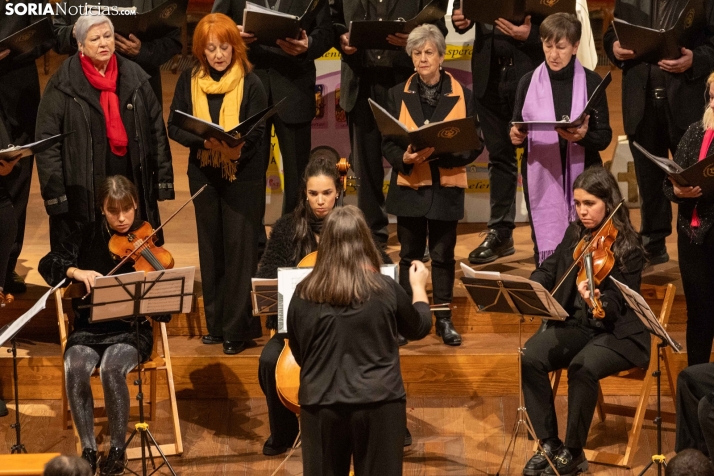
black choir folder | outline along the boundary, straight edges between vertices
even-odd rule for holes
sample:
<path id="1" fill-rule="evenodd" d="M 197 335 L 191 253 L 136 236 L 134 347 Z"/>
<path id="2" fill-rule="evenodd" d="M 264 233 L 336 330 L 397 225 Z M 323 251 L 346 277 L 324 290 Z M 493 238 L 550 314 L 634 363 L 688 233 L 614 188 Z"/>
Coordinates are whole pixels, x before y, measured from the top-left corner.
<path id="1" fill-rule="evenodd" d="M 552 14 L 562 12 L 576 14 L 576 0 L 462 0 L 461 2 L 463 15 L 470 20 L 488 24 L 494 24 L 497 19 L 501 18 L 512 22 L 521 23 L 527 15 L 532 15 L 542 19 Z"/>
<path id="2" fill-rule="evenodd" d="M 689 0 L 674 26 L 667 30 L 659 30 L 637 25 L 618 19 L 613 20 L 613 27 L 622 48 L 634 51 L 637 59 L 649 63 L 656 63 L 663 59 L 676 59 L 681 57 L 681 47 L 689 47 L 693 38 L 705 27 L 705 14 L 703 0 Z"/>
<path id="3" fill-rule="evenodd" d="M 436 158 L 440 155 L 474 150 L 480 148 L 481 144 L 475 125 L 473 117 L 432 123 L 423 126 L 413 131 L 408 131 L 406 127 L 375 102 L 369 99 L 369 103 L 382 136 L 391 139 L 405 149 L 411 144 L 414 151 L 429 147 L 435 147 L 432 157 Z"/>
<path id="4" fill-rule="evenodd" d="M 186 18 L 186 13 L 188 0 L 169 0 L 149 11 L 143 13 L 127 14 L 112 14 L 110 18 L 113 24 L 115 32 L 127 38 L 133 34 L 142 41 L 151 41 L 162 37 L 174 30 L 183 26 Z M 130 13 L 130 9 L 120 9 L 122 13 Z M 131 8 L 136 11 L 135 7 Z"/>
<path id="5" fill-rule="evenodd" d="M 415 17 L 409 20 L 400 19 L 391 21 L 377 21 L 373 20 L 353 21 L 350 23 L 349 34 L 349 45 L 361 49 L 384 49 L 382 50 L 394 49 L 399 50 L 404 48 L 390 44 L 387 40 L 387 35 L 394 35 L 398 33 L 408 34 L 418 26 L 425 23 L 432 23 L 444 17 L 447 9 L 447 2 L 443 0 L 433 0 Z"/>
<path id="6" fill-rule="evenodd" d="M 246 2 L 243 14 L 243 28 L 245 32 L 254 34 L 257 43 L 270 46 L 275 46 L 277 40 L 286 38 L 299 39 L 301 30 L 308 30 L 319 12 L 322 0 L 312 0 L 301 17 L 277 11 L 251 2 Z"/>
<path id="7" fill-rule="evenodd" d="M 20 30 L 1 40 L 0 41 L 0 51 L 7 49 L 11 50 L 8 58 L 13 58 L 30 52 L 41 45 L 52 42 L 54 38 L 51 19 L 47 17 Z"/>
<path id="8" fill-rule="evenodd" d="M 223 141 L 230 147 L 236 147 L 245 141 L 248 135 L 259 125 L 265 121 L 277 112 L 284 99 L 274 105 L 263 110 L 247 119 L 231 130 L 226 131 L 219 125 L 196 117 L 179 110 L 174 110 L 173 123 L 178 127 L 186 131 L 194 134 L 206 140 L 213 138 L 219 141 Z"/>
<path id="9" fill-rule="evenodd" d="M 519 121 L 511 123 L 521 130 L 544 130 L 556 128 L 566 128 L 578 127 L 583 124 L 586 115 L 598 114 L 594 106 L 600 101 L 605 93 L 608 86 L 611 82 L 611 74 L 609 71 L 590 97 L 582 113 L 574 119 L 570 119 L 568 116 L 564 116 L 560 121 Z"/>
<path id="10" fill-rule="evenodd" d="M 686 169 L 684 169 L 672 160 L 666 158 L 654 156 L 638 143 L 633 141 L 633 146 L 640 150 L 644 155 L 658 166 L 679 185 L 684 187 L 693 186 L 691 187 L 700 186 L 703 195 L 711 195 L 714 191 L 714 154 L 710 155 L 691 166 Z"/>
<path id="11" fill-rule="evenodd" d="M 48 138 L 24 145 L 10 147 L 6 149 L 0 150 L 0 161 L 10 162 L 18 158 L 23 158 L 31 156 L 44 151 L 59 142 L 65 137 L 74 132 L 70 132 L 52 136 Z"/>

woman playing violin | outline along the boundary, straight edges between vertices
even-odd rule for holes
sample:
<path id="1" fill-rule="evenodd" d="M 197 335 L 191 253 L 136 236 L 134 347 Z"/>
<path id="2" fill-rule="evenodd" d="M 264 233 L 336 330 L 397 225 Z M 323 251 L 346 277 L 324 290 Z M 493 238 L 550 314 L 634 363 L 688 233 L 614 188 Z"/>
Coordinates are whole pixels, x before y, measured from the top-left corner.
<path id="1" fill-rule="evenodd" d="M 137 349 L 133 321 L 116 320 L 98 323 L 89 323 L 90 310 L 78 308 L 82 299 L 73 299 L 72 305 L 75 317 L 73 329 L 67 341 L 64 359 L 66 390 L 73 420 L 78 431 L 83 450 L 81 455 L 95 470 L 97 463 L 97 445 L 94 434 L 94 408 L 90 378 L 92 372 L 98 366 L 104 392 L 110 432 L 110 449 L 100 468 L 100 475 L 123 474 L 125 457 L 123 448 L 128 423 L 130 399 L 126 379 L 127 373 L 137 365 L 137 350 L 143 360 L 149 359 L 153 343 L 151 323 L 141 318 L 139 330 L 139 348 Z M 97 277 L 109 273 L 117 264 L 107 245 L 113 235 L 132 231 L 143 223 L 138 217 L 139 194 L 133 183 L 123 176 L 108 176 L 98 187 L 96 201 L 101 207 L 102 219 L 90 226 L 63 231 L 62 236 L 68 236 L 69 240 L 59 241 L 51 237 L 51 251 L 39 261 L 39 271 L 48 284 L 56 285 L 65 277 L 84 285 L 88 293 Z M 135 271 L 131 264 L 125 264 L 117 273 L 123 273 Z"/>
<path id="2" fill-rule="evenodd" d="M 530 418 L 542 447 L 527 463 L 522 474 L 528 476 L 555 474 L 544 456 L 544 451 L 561 475 L 578 474 L 588 468 L 583 449 L 596 406 L 598 394 L 598 381 L 602 378 L 633 367 L 647 367 L 649 358 L 650 337 L 640 320 L 626 305 L 623 297 L 612 281 L 606 278 L 592 291 L 585 280 L 578 284 L 578 274 L 575 270 L 568 275 L 553 295 L 570 316 L 564 321 L 548 321 L 543 330 L 538 332 L 526 342 L 522 360 L 523 394 Z M 573 191 L 577 220 L 568 227 L 562 240 L 553 253 L 531 274 L 531 279 L 550 290 L 561 280 L 573 262 L 574 251 L 581 240 L 592 236 L 622 200 L 616 179 L 602 167 L 593 167 L 586 170 L 574 180 Z M 639 235 L 633 229 L 627 208 L 623 204 L 612 217 L 613 235 L 617 232 L 611 250 L 615 260 L 609 275 L 638 292 L 645 259 Z M 568 413 L 564 443 L 560 441 L 549 372 L 565 368 L 568 373 Z M 603 319 L 595 319 L 591 311 L 591 290 L 606 312 Z M 604 250 L 598 248 L 595 261 Z"/>

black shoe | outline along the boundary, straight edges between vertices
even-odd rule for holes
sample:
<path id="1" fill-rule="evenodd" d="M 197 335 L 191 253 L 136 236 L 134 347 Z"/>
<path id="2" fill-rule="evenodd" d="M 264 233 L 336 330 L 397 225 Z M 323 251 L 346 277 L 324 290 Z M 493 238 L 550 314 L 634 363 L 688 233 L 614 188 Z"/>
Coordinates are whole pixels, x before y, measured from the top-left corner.
<path id="1" fill-rule="evenodd" d="M 444 344 L 452 346 L 457 346 L 461 345 L 462 341 L 461 335 L 454 329 L 453 324 L 450 318 L 437 318 L 435 324 L 436 334 L 442 338 Z"/>
<path id="2" fill-rule="evenodd" d="M 257 344 L 252 340 L 248 340 L 246 341 L 223 341 L 223 350 L 224 354 L 230 355 L 234 355 L 239 353 L 248 348 L 255 347 Z"/>
<path id="3" fill-rule="evenodd" d="M 555 442 L 543 442 L 542 444 L 543 450 L 538 449 L 536 453 L 526 464 L 523 470 L 523 476 L 540 476 L 545 469 L 549 467 L 548 459 L 555 464 L 554 458 L 559 452 L 563 445 L 561 441 Z"/>
<path id="4" fill-rule="evenodd" d="M 6 277 L 5 284 L 3 290 L 5 293 L 20 294 L 25 293 L 27 289 L 24 278 L 20 276 L 17 272 L 13 271 Z"/>
<path id="5" fill-rule="evenodd" d="M 668 254 L 665 249 L 665 251 L 651 256 L 648 261 L 648 265 L 650 266 L 654 266 L 660 264 L 662 264 L 668 262 L 670 258 Z"/>
<path id="6" fill-rule="evenodd" d="M 400 334 L 398 332 L 397 342 L 400 347 L 405 345 L 408 344 L 409 341 L 404 337 Z"/>
<path id="7" fill-rule="evenodd" d="M 82 452 L 81 457 L 83 459 L 90 465 L 92 471 L 92 475 L 96 474 L 97 464 L 97 451 L 88 448 L 84 448 Z"/>
<path id="8" fill-rule="evenodd" d="M 471 264 L 484 264 L 494 261 L 498 258 L 511 255 L 515 253 L 514 242 L 512 236 L 504 237 L 499 237 L 498 230 L 489 229 L 486 237 L 479 247 L 478 247 L 470 253 L 468 259 Z"/>
<path id="9" fill-rule="evenodd" d="M 122 448 L 112 447 L 109 452 L 106 458 L 99 464 L 100 468 L 99 472 L 100 476 L 119 476 L 124 474 L 127 458 L 125 452 Z"/>
<path id="10" fill-rule="evenodd" d="M 588 464 L 584 452 L 581 451 L 579 456 L 573 457 L 571 453 L 567 447 L 563 446 L 555 457 L 553 462 L 557 471 L 560 476 L 573 476 L 588 470 Z M 555 473 L 549 464 L 542 474 L 545 476 L 555 476 Z"/>
<path id="11" fill-rule="evenodd" d="M 412 436 L 408 428 L 408 426 L 405 430 L 404 447 L 407 447 L 412 445 Z"/>
<path id="12" fill-rule="evenodd" d="M 5 402 L 4 401 L 0 399 L 0 417 L 8 416 L 9 412 Z"/>
<path id="13" fill-rule="evenodd" d="M 289 450 L 292 446 L 292 443 L 289 444 L 285 443 L 279 443 L 275 441 L 272 434 L 265 443 L 262 451 L 264 455 L 269 456 L 275 456 L 283 454 Z"/>
<path id="14" fill-rule="evenodd" d="M 218 337 L 210 335 L 203 335 L 201 339 L 203 344 L 210 345 L 223 343 L 223 337 Z"/>

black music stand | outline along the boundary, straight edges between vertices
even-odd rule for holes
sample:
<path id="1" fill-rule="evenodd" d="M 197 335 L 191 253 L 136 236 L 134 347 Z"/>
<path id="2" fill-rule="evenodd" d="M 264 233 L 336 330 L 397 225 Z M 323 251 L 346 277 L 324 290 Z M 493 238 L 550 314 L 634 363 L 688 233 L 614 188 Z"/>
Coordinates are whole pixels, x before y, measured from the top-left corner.
<path id="1" fill-rule="evenodd" d="M 514 314 L 519 316 L 518 376 L 519 400 L 516 422 L 513 429 L 511 437 L 496 475 L 499 476 L 509 454 L 513 457 L 517 439 L 522 427 L 537 442 L 539 449 L 543 449 L 536 435 L 529 417 L 523 400 L 521 363 L 523 350 L 522 341 L 522 325 L 527 315 L 531 319 L 538 317 L 545 319 L 564 320 L 568 315 L 557 302 L 540 284 L 515 276 L 475 272 L 483 277 L 463 277 L 461 281 L 466 289 L 468 296 L 478 311 L 495 313 Z M 555 470 L 554 464 L 543 452 L 551 467 Z"/>
<path id="2" fill-rule="evenodd" d="M 21 441 L 21 430 L 19 406 L 19 386 L 16 338 L 18 334 L 29 321 L 42 310 L 46 308 L 46 302 L 50 295 L 55 292 L 58 288 L 64 284 L 65 278 L 59 284 L 49 290 L 26 312 L 16 320 L 4 326 L 0 331 L 0 346 L 4 345 L 8 340 L 12 343 L 12 347 L 6 351 L 12 354 L 13 362 L 13 374 L 14 396 L 16 418 L 14 423 L 9 426 L 15 430 L 16 438 L 16 442 L 11 448 L 11 454 L 28 453 Z"/>
<path id="3" fill-rule="evenodd" d="M 656 426 L 657 436 L 657 454 L 651 456 L 651 460 L 638 475 L 643 476 L 653 464 L 657 464 L 657 472 L 658 476 L 662 476 L 662 470 L 666 465 L 666 457 L 663 453 L 662 448 L 662 429 L 661 406 L 661 361 L 664 357 L 662 354 L 667 347 L 672 347 L 677 354 L 682 351 L 682 346 L 673 339 L 662 326 L 656 316 L 642 296 L 624 284 L 611 277 L 614 282 L 623 295 L 628 305 L 642 322 L 647 330 L 661 341 L 657 345 L 658 349 L 657 356 L 657 370 L 652 373 L 656 377 L 657 393 L 657 415 L 653 422 Z"/>
<path id="4" fill-rule="evenodd" d="M 177 475 L 150 430 L 149 425 L 144 419 L 143 400 L 143 390 L 141 374 L 141 356 L 138 352 L 139 346 L 139 318 L 144 316 L 173 314 L 185 312 L 184 299 L 193 295 L 185 290 L 186 276 L 170 277 L 171 270 L 161 271 L 155 280 L 133 280 L 127 283 L 122 281 L 123 275 L 110 276 L 116 284 L 97 286 L 97 282 L 91 292 L 92 304 L 81 307 L 91 307 L 90 322 L 120 319 L 132 319 L 134 324 L 137 353 L 138 378 L 133 383 L 138 386 L 137 400 L 139 404 L 139 419 L 122 449 L 126 451 L 134 437 L 139 433 L 141 444 L 142 475 L 147 476 L 147 452 L 153 470 L 149 475 L 156 473 L 165 464 L 173 476 Z M 153 446 L 164 461 L 157 468 L 151 448 Z M 128 460 L 125 469 L 135 475 L 140 474 L 128 468 Z M 123 290 L 123 293 L 111 293 L 112 290 Z M 166 272 L 169 277 L 164 279 Z M 108 290 L 110 295 L 104 295 Z M 109 316 L 102 316 L 103 312 Z"/>

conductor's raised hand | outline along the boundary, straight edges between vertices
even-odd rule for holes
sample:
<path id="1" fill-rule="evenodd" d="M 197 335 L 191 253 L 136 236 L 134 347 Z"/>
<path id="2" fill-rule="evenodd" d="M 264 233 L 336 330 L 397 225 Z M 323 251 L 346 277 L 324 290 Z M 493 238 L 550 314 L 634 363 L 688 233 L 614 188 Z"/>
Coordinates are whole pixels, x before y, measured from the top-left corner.
<path id="1" fill-rule="evenodd" d="M 693 51 L 683 47 L 681 49 L 681 55 L 679 59 L 664 60 L 658 61 L 658 66 L 664 71 L 671 73 L 684 73 L 693 66 Z"/>
<path id="2" fill-rule="evenodd" d="M 622 61 L 630 60 L 635 58 L 635 52 L 632 50 L 622 48 L 619 40 L 613 43 L 613 54 L 617 60 Z"/>
<path id="3" fill-rule="evenodd" d="M 352 46 L 349 46 L 349 33 L 345 33 L 340 36 L 340 45 L 342 50 L 346 55 L 350 55 L 354 54 L 357 50 L 357 48 Z"/>
<path id="4" fill-rule="evenodd" d="M 234 162 L 239 160 L 241 156 L 241 152 L 245 142 L 243 142 L 235 147 L 231 147 L 227 145 L 224 141 L 219 141 L 214 138 L 209 139 L 211 140 L 204 140 L 204 147 L 207 149 L 220 151 L 222 156 Z"/>
<path id="5" fill-rule="evenodd" d="M 518 146 L 522 145 L 526 139 L 529 131 L 519 129 L 517 126 L 513 125 L 510 130 L 509 133 L 510 138 L 513 145 Z"/>
<path id="6" fill-rule="evenodd" d="M 288 54 L 293 56 L 297 56 L 306 52 L 307 52 L 309 44 L 309 40 L 305 31 L 306 30 L 301 30 L 301 34 L 300 39 L 286 38 L 285 40 L 279 39 L 277 40 L 277 44 L 282 50 Z"/>
<path id="7" fill-rule="evenodd" d="M 523 42 L 527 40 L 530 34 L 531 28 L 531 15 L 526 16 L 522 25 L 518 26 L 505 19 L 501 18 L 496 20 L 495 25 L 501 32 L 519 41 Z"/>
<path id="8" fill-rule="evenodd" d="M 452 21 L 455 27 L 461 30 L 469 28 L 471 24 L 471 20 L 467 19 L 463 14 L 462 9 L 455 9 L 452 14 Z"/>
<path id="9" fill-rule="evenodd" d="M 95 278 L 103 276 L 102 274 L 97 272 L 93 270 L 84 270 L 75 268 L 71 275 L 72 279 L 85 284 L 86 289 L 87 293 L 91 293 L 91 289 L 94 285 Z"/>
<path id="10" fill-rule="evenodd" d="M 237 25 L 240 32 L 240 35 L 243 40 L 245 44 L 249 44 L 257 40 L 257 39 L 253 33 L 249 33 L 245 32 L 242 25 Z"/>
<path id="11" fill-rule="evenodd" d="M 403 156 L 403 163 L 410 165 L 415 165 L 419 164 L 423 162 L 432 155 L 435 149 L 432 147 L 425 148 L 415 152 L 410 144 L 405 152 Z"/>
<path id="12" fill-rule="evenodd" d="M 693 187 L 689 186 L 687 187 L 677 184 L 671 177 L 667 177 L 672 184 L 674 193 L 678 198 L 698 198 L 702 196 L 702 191 L 699 186 Z"/>

